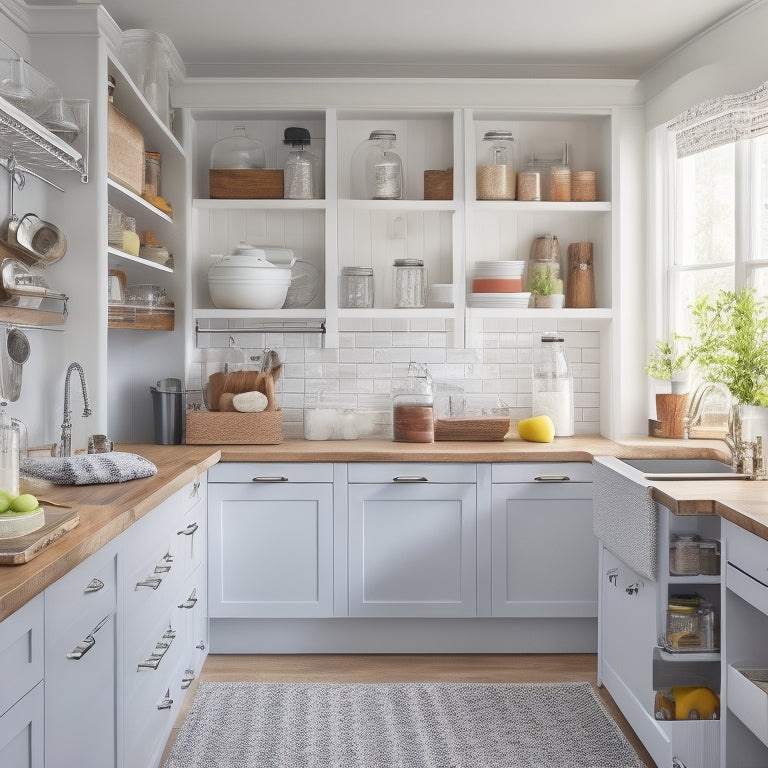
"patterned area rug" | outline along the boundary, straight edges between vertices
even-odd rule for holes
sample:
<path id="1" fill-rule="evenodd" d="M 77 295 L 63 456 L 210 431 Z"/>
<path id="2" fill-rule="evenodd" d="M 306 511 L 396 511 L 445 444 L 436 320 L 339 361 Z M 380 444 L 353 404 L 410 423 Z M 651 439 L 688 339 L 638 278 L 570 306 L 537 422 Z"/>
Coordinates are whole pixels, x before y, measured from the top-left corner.
<path id="1" fill-rule="evenodd" d="M 200 687 L 164 768 L 645 768 L 589 683 L 535 684 L 430 683 L 372 684 L 205 682 Z"/>

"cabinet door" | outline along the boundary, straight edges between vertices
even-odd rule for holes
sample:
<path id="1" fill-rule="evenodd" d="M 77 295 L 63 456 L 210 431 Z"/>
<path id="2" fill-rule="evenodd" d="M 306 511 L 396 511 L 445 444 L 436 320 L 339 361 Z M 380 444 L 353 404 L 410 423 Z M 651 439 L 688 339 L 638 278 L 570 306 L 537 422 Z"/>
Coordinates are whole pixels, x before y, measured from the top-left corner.
<path id="1" fill-rule="evenodd" d="M 351 484 L 348 491 L 349 517 L 349 612 L 351 616 L 460 617 L 476 615 L 476 484 L 391 483 L 387 484 Z"/>
<path id="2" fill-rule="evenodd" d="M 43 679 L 44 667 L 43 647 L 44 629 L 44 596 L 39 594 L 0 623 L 0 702 L 0 716 Z"/>
<path id="3" fill-rule="evenodd" d="M 597 576 L 598 542 L 592 531 L 592 483 L 541 482 L 536 483 L 498 484 L 493 485 L 491 522 L 492 538 L 491 576 L 492 580 L 492 614 L 496 616 L 554 617 L 597 617 Z"/>
<path id="4" fill-rule="evenodd" d="M 43 683 L 40 683 L 28 693 L 0 718 L 0 765 L 4 768 L 43 768 L 44 762 L 44 704 Z"/>
<path id="5" fill-rule="evenodd" d="M 327 617 L 333 614 L 333 484 L 267 482 L 263 483 L 210 483 L 209 488 L 209 604 L 211 617 Z"/>

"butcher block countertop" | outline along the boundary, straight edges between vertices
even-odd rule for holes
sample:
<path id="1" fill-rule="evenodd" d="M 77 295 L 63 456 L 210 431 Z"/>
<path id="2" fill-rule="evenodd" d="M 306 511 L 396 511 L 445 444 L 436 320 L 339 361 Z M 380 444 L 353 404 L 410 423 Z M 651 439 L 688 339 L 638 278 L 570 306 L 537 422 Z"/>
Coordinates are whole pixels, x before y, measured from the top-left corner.
<path id="1" fill-rule="evenodd" d="M 722 442 L 700 440 L 682 441 L 645 438 L 616 442 L 597 436 L 579 436 L 571 438 L 558 438 L 551 444 L 528 443 L 518 439 L 495 442 L 441 442 L 429 444 L 396 443 L 388 440 L 326 441 L 287 440 L 280 445 L 192 446 L 123 445 L 118 449 L 139 454 L 157 464 L 157 476 L 115 484 L 75 486 L 36 485 L 26 488 L 46 501 L 77 508 L 81 523 L 24 565 L 0 567 L 0 620 L 4 619 L 188 483 L 218 462 L 470 462 L 590 462 L 595 455 L 611 455 L 623 458 L 697 457 L 730 460 Z M 743 481 L 704 481 L 693 483 L 659 483 L 653 497 L 679 514 L 718 514 L 768 540 L 768 484 Z"/>

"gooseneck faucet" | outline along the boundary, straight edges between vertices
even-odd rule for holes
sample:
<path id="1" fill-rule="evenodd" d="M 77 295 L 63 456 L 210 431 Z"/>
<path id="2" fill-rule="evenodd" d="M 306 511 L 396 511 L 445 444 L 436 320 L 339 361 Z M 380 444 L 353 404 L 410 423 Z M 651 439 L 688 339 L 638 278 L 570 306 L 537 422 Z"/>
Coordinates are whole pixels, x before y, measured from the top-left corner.
<path id="1" fill-rule="evenodd" d="M 65 378 L 64 401 L 64 409 L 62 429 L 58 454 L 63 457 L 68 457 L 72 455 L 71 436 L 71 432 L 72 424 L 71 419 L 70 396 L 70 377 L 73 370 L 75 370 L 79 373 L 84 404 L 83 417 L 89 417 L 92 412 L 90 407 L 84 371 L 81 365 L 76 362 L 72 362 L 68 367 Z"/>

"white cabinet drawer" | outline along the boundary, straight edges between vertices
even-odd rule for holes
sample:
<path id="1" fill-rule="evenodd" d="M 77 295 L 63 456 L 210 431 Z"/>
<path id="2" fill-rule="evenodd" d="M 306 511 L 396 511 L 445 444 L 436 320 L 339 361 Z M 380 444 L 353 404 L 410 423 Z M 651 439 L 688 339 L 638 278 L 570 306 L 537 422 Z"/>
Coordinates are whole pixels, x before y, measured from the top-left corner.
<path id="1" fill-rule="evenodd" d="M 722 522 L 722 535 L 727 543 L 727 561 L 764 585 L 768 585 L 768 541 L 726 520 Z"/>
<path id="2" fill-rule="evenodd" d="M 476 483 L 476 465 L 460 463 L 453 464 L 433 463 L 385 462 L 387 463 L 352 463 L 348 465 L 348 483 L 426 482 L 445 483 Z"/>
<path id="3" fill-rule="evenodd" d="M 527 482 L 550 483 L 562 482 L 585 483 L 592 483 L 593 475 L 592 464 L 585 462 L 522 462 L 518 463 L 496 463 L 491 466 L 492 483 L 523 483 Z"/>
<path id="4" fill-rule="evenodd" d="M 742 670 L 729 664 L 727 668 L 727 695 L 728 708 L 768 747 L 768 693 L 754 682 L 754 677 L 763 682 L 768 681 L 768 669 L 757 670 L 751 669 Z"/>
<path id="5" fill-rule="evenodd" d="M 210 483 L 257 483 L 282 482 L 303 483 L 333 483 L 333 463 L 264 463 L 242 462 L 224 462 L 215 465 L 208 470 L 208 479 Z"/>
<path id="6" fill-rule="evenodd" d="M 44 661 L 44 595 L 39 594 L 17 611 L 0 623 L 0 699 L 0 715 L 7 710 L 43 679 Z"/>
<path id="7" fill-rule="evenodd" d="M 87 633 L 101 618 L 114 612 L 116 605 L 116 548 L 111 544 L 90 557 L 45 590 L 45 618 L 47 634 L 56 633 L 73 624 L 79 627 L 79 631 Z"/>

